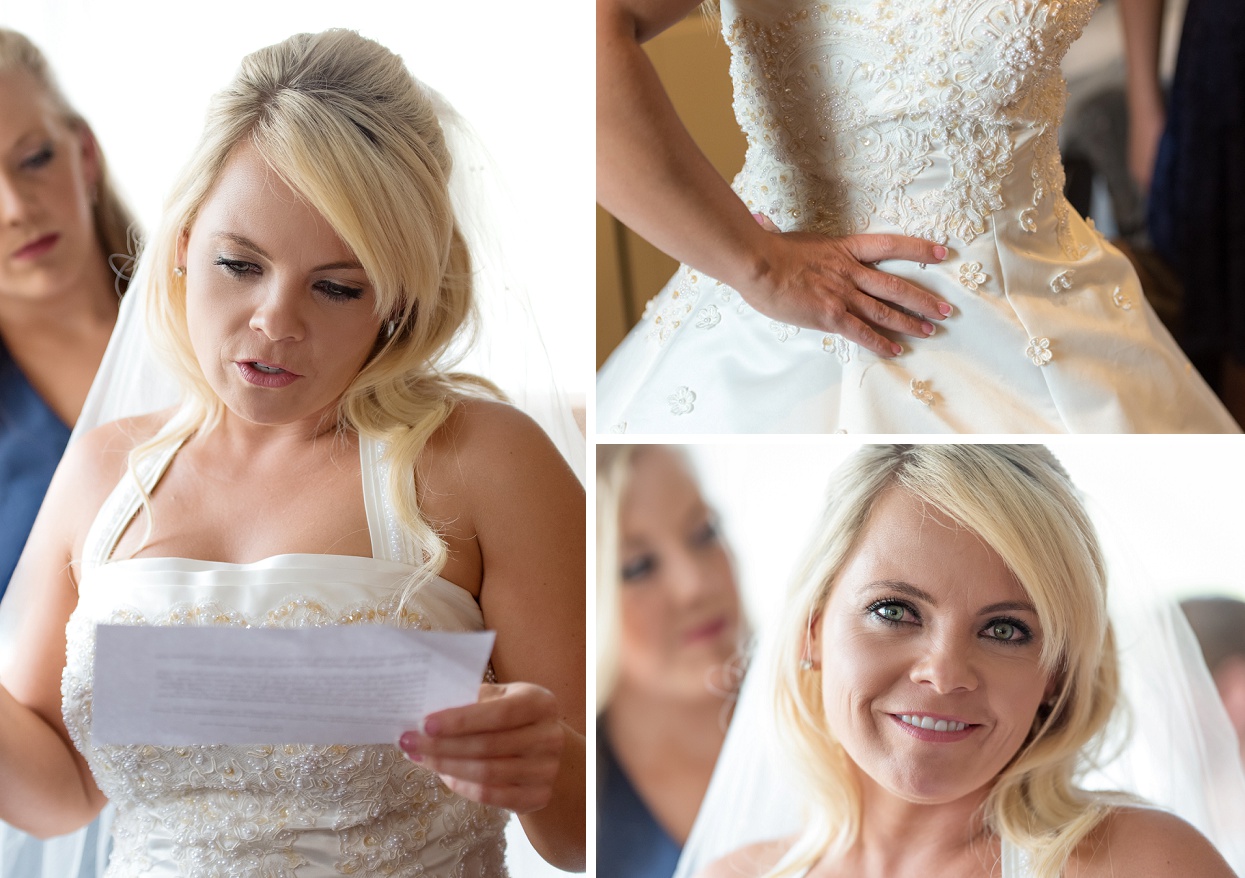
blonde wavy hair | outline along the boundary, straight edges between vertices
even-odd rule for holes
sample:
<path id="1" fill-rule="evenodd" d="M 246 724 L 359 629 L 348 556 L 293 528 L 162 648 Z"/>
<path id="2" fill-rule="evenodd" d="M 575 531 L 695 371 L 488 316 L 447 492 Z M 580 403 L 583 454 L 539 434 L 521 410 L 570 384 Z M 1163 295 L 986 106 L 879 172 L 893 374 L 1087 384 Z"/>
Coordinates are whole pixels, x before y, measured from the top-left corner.
<path id="1" fill-rule="evenodd" d="M 596 484 L 596 614 L 596 712 L 598 716 L 606 709 L 618 680 L 620 660 L 621 599 L 620 512 L 623 498 L 629 484 L 633 464 L 637 454 L 644 450 L 645 446 L 619 445 L 599 445 L 597 449 Z"/>
<path id="2" fill-rule="evenodd" d="M 118 295 L 125 293 L 132 275 L 130 269 L 139 249 L 139 232 L 133 216 L 117 192 L 107 168 L 103 153 L 96 139 L 96 154 L 99 173 L 92 210 L 95 233 L 103 254 L 113 268 Z M 0 27 L 0 72 L 24 71 L 34 78 L 65 124 L 80 134 L 85 134 L 95 140 L 94 135 L 84 117 L 71 106 L 61 89 L 44 55 L 32 41 L 20 32 Z"/>
<path id="3" fill-rule="evenodd" d="M 1115 805 L 1135 801 L 1120 794 L 1089 793 L 1076 786 L 1077 775 L 1094 756 L 1096 739 L 1116 707 L 1119 689 L 1117 655 L 1107 610 L 1105 561 L 1090 519 L 1065 470 L 1044 446 L 938 445 L 866 446 L 836 471 L 829 489 L 829 504 L 806 562 L 784 611 L 781 631 L 767 665 L 775 675 L 776 724 L 784 746 L 810 785 L 811 810 L 805 830 L 771 876 L 798 874 L 824 856 L 846 853 L 859 834 L 861 816 L 860 794 L 847 755 L 826 724 L 819 675 L 800 669 L 811 621 L 827 602 L 834 580 L 853 551 L 880 496 L 889 489 L 904 490 L 980 537 L 1007 565 L 1035 604 L 1043 632 L 1041 664 L 1057 683 L 1052 699 L 1038 711 L 1027 739 L 995 781 L 982 809 L 985 828 L 1032 852 L 1036 878 L 1057 878 L 1072 851 Z"/>
<path id="4" fill-rule="evenodd" d="M 130 465 L 158 446 L 215 427 L 224 407 L 207 381 L 191 346 L 187 324 L 185 277 L 176 272 L 179 240 L 188 233 L 233 151 L 245 144 L 325 218 L 361 263 L 376 292 L 376 310 L 383 323 L 372 355 L 342 396 L 335 413 L 337 427 L 384 442 L 389 472 L 387 489 L 419 569 L 406 594 L 442 569 L 447 554 L 443 540 L 421 516 L 413 473 L 419 453 L 463 396 L 503 397 L 493 385 L 479 377 L 450 371 L 475 328 L 472 258 L 451 204 L 449 182 L 453 164 L 439 117 L 439 98 L 414 78 L 396 54 L 350 30 L 334 29 L 315 34 L 299 34 L 246 56 L 234 80 L 211 100 L 201 142 L 172 190 L 146 254 L 149 283 L 148 333 L 161 356 L 170 363 L 185 392 L 179 427 L 133 449 Z"/>

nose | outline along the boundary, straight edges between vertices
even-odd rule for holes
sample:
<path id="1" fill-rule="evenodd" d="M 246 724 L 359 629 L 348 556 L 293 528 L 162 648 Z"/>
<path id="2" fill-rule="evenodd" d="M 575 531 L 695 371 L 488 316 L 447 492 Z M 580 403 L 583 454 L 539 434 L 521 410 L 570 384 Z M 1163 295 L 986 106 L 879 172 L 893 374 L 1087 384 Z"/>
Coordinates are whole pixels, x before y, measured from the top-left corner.
<path id="1" fill-rule="evenodd" d="M 693 552 L 681 552 L 672 564 L 671 575 L 673 590 L 681 603 L 692 604 L 710 598 L 721 589 L 721 573 L 711 557 Z"/>
<path id="2" fill-rule="evenodd" d="M 7 225 L 20 225 L 28 219 L 29 207 L 28 201 L 18 184 L 9 173 L 0 172 L 0 221 Z"/>
<path id="3" fill-rule="evenodd" d="M 911 679 L 916 683 L 930 686 L 939 694 L 948 694 L 958 691 L 972 691 L 977 688 L 979 680 L 971 645 L 955 637 L 931 638 L 925 644 L 921 653 L 914 662 L 911 672 Z"/>
<path id="4" fill-rule="evenodd" d="M 270 283 L 261 285 L 257 290 L 257 297 L 249 323 L 251 329 L 261 333 L 270 341 L 298 341 L 304 339 L 306 332 L 306 323 L 302 312 L 305 302 L 305 292 L 296 284 L 285 282 L 275 276 Z"/>

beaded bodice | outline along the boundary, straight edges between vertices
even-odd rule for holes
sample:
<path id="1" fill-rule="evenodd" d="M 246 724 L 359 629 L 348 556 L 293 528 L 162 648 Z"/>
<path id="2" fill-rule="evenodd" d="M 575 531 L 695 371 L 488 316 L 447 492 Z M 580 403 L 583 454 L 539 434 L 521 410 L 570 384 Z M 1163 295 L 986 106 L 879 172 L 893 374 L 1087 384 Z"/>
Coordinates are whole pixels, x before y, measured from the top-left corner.
<path id="1" fill-rule="evenodd" d="M 117 808 L 108 878 L 147 876 L 258 876 L 280 878 L 339 875 L 398 876 L 505 876 L 503 833 L 508 814 L 453 795 L 433 773 L 405 759 L 395 746 L 123 746 L 95 744 L 91 738 L 92 668 L 96 624 L 301 627 L 337 624 L 386 624 L 442 630 L 479 630 L 484 624 L 479 608 L 468 592 L 440 578 L 425 583 L 414 598 L 400 607 L 397 598 L 414 568 L 387 555 L 384 523 L 368 503 L 375 558 L 323 555 L 282 555 L 252 564 L 227 564 L 172 558 L 107 561 L 118 530 L 132 513 L 136 495 L 128 477 L 106 502 L 87 541 L 78 605 L 67 628 L 67 660 L 61 686 L 66 727 L 91 767 L 99 787 Z M 166 462 L 140 470 L 153 485 Z"/>
<path id="2" fill-rule="evenodd" d="M 754 210 L 766 213 L 784 230 L 799 229 L 846 235 L 880 223 L 943 243 L 968 243 L 986 230 L 989 215 L 1013 202 L 1015 222 L 1032 231 L 1043 208 L 1062 212 L 1062 174 L 1055 137 L 1066 95 L 1058 64 L 1097 6 L 1090 0 L 723 0 L 723 31 L 731 48 L 736 117 L 748 140 L 747 160 L 735 187 Z M 1020 187 L 1003 194 L 1004 180 L 1014 176 Z"/>

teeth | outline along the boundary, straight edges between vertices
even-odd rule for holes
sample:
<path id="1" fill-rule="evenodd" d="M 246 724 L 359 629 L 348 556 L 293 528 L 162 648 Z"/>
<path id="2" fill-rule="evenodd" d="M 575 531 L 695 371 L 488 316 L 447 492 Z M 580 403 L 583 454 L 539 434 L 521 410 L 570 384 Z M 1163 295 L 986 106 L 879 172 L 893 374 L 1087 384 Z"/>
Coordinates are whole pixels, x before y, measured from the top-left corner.
<path id="1" fill-rule="evenodd" d="M 960 731 L 967 727 L 967 723 L 955 722 L 950 722 L 943 720 L 935 720 L 927 716 L 911 715 L 900 715 L 901 720 L 905 723 L 919 728 L 941 732 L 948 731 Z"/>
<path id="2" fill-rule="evenodd" d="M 258 362 L 253 363 L 253 365 L 257 370 L 268 374 L 274 374 L 285 371 L 277 367 L 270 367 Z"/>

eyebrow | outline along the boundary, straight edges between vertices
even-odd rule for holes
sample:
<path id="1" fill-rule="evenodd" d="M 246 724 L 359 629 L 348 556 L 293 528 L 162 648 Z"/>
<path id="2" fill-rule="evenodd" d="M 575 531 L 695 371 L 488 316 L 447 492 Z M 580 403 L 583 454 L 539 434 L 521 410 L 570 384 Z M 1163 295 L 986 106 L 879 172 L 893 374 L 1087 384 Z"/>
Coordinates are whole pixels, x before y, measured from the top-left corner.
<path id="1" fill-rule="evenodd" d="M 219 232 L 214 236 L 219 239 L 223 239 L 250 250 L 267 260 L 273 258 L 258 244 L 245 236 L 231 232 Z M 356 260 L 345 260 L 326 264 L 312 268 L 312 272 L 349 269 L 363 270 L 363 266 Z"/>
<path id="2" fill-rule="evenodd" d="M 923 601 L 937 607 L 937 601 L 926 591 L 910 583 L 900 580 L 880 580 L 867 583 L 865 588 L 874 588 L 895 591 Z M 984 606 L 978 610 L 978 614 L 984 614 L 1003 611 L 1025 611 L 1037 615 L 1037 611 L 1031 603 L 1024 601 L 1003 601 Z"/>

